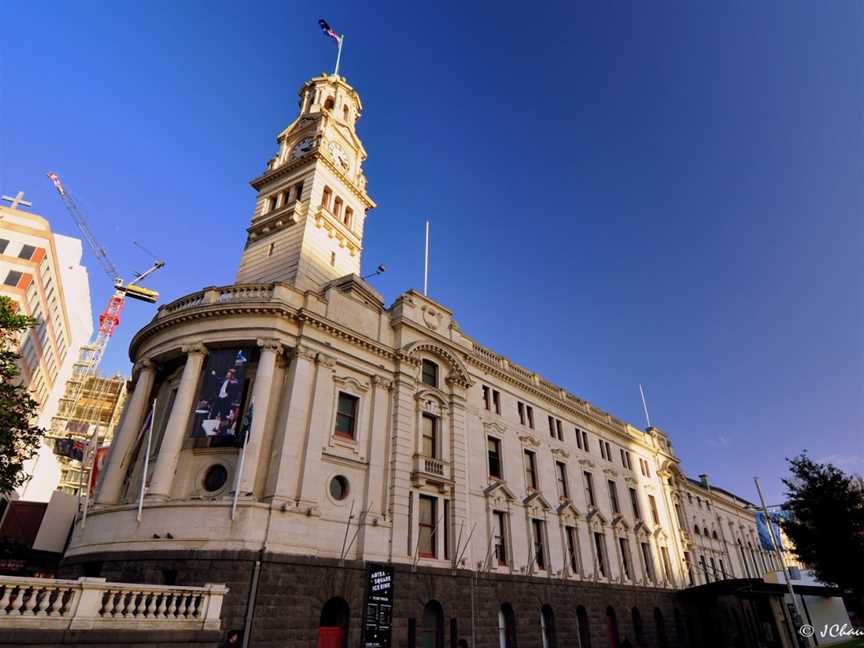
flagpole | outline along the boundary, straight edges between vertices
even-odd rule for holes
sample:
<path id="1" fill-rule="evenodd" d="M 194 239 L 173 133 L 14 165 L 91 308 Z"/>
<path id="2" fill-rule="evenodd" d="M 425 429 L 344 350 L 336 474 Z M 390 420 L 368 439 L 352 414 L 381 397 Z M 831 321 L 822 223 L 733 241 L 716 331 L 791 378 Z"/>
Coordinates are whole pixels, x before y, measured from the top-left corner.
<path id="1" fill-rule="evenodd" d="M 428 292 L 428 276 L 429 254 L 430 223 L 431 222 L 427 220 L 425 224 L 425 242 L 424 265 L 424 284 L 423 293 L 425 297 Z"/>
<path id="2" fill-rule="evenodd" d="M 146 486 L 147 473 L 149 466 L 149 459 L 151 450 L 152 432 L 154 422 L 157 399 L 154 398 L 152 405 L 150 419 L 150 424 L 148 428 L 147 440 L 142 477 L 137 513 L 137 522 L 140 523 L 142 518 L 143 503 Z"/>
<path id="3" fill-rule="evenodd" d="M 650 428 L 651 426 L 648 410 L 643 388 L 641 384 L 639 384 L 640 393 L 642 401 L 644 413 L 645 414 L 647 426 Z"/>
<path id="4" fill-rule="evenodd" d="M 339 36 L 338 40 L 337 57 L 334 73 L 334 76 L 338 76 L 341 57 L 341 53 L 344 39 L 344 34 Z"/>

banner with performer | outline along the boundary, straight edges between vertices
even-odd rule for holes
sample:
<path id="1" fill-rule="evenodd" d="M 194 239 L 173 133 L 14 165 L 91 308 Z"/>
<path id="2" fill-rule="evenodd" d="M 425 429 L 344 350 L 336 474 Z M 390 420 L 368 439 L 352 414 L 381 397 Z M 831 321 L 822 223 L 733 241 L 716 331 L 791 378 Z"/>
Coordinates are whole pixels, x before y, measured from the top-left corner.
<path id="1" fill-rule="evenodd" d="M 233 348 L 210 351 L 207 358 L 201 390 L 195 406 L 192 437 L 237 437 L 246 369 L 251 353 L 250 348 Z"/>

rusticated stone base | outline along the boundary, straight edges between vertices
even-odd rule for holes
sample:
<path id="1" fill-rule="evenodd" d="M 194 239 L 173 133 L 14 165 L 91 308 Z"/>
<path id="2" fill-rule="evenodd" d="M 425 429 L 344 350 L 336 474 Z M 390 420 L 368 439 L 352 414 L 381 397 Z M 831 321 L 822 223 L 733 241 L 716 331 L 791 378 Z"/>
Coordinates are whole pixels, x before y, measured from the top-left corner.
<path id="1" fill-rule="evenodd" d="M 424 606 L 433 599 L 444 609 L 444 648 L 498 648 L 499 609 L 507 602 L 515 612 L 517 648 L 542 648 L 540 633 L 541 608 L 546 604 L 552 608 L 557 648 L 578 647 L 577 608 L 584 606 L 593 648 L 608 647 L 607 608 L 614 610 L 621 642 L 628 639 L 634 647 L 696 648 L 696 643 L 688 642 L 686 625 L 672 620 L 686 618 L 684 606 L 677 592 L 661 589 L 488 574 L 478 577 L 471 572 L 411 567 L 396 564 L 394 582 L 393 648 L 414 648 L 409 639 L 416 635 L 418 648 Z M 347 647 L 359 646 L 364 590 L 365 564 L 350 561 L 341 566 L 336 561 L 286 555 L 228 552 L 163 552 L 95 554 L 70 558 L 61 565 L 59 577 L 102 576 L 112 581 L 186 585 L 226 582 L 230 590 L 223 607 L 223 631 L 244 628 L 256 560 L 261 562 L 249 643 L 254 647 L 307 648 L 316 646 L 321 610 L 331 597 L 342 597 L 351 608 Z M 655 608 L 662 612 L 664 629 L 659 632 L 655 619 Z M 640 633 L 634 625 L 633 608 L 638 609 L 642 628 Z"/>

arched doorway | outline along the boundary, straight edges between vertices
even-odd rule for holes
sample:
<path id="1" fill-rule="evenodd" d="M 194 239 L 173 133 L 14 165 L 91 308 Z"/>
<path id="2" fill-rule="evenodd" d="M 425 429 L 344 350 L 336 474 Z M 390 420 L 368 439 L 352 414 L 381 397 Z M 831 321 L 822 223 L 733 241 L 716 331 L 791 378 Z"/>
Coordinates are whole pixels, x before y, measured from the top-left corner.
<path id="1" fill-rule="evenodd" d="M 579 648 L 591 648 L 590 631 L 590 627 L 587 612 L 584 606 L 577 606 L 577 619 L 579 642 Z"/>
<path id="2" fill-rule="evenodd" d="M 662 613 L 660 609 L 655 607 L 654 612 L 654 617 L 656 629 L 657 641 L 658 648 L 668 648 L 669 645 L 665 625 L 665 621 Z"/>
<path id="3" fill-rule="evenodd" d="M 613 608 L 609 606 L 606 611 L 607 630 L 608 644 L 609 648 L 619 648 L 620 642 L 617 623 L 617 619 Z"/>
<path id="4" fill-rule="evenodd" d="M 512 607 L 509 603 L 504 603 L 499 610 L 498 619 L 499 648 L 517 648 L 516 635 L 515 614 Z"/>
<path id="5" fill-rule="evenodd" d="M 348 648 L 348 633 L 350 617 L 350 609 L 348 603 L 340 597 L 333 597 L 326 602 L 322 608 L 320 617 L 318 639 L 318 648 Z"/>
<path id="6" fill-rule="evenodd" d="M 644 630 L 639 610 L 637 607 L 633 607 L 631 611 L 634 637 L 637 646 L 645 646 L 645 641 Z"/>
<path id="7" fill-rule="evenodd" d="M 425 605 L 423 610 L 421 627 L 419 635 L 419 644 L 420 648 L 444 648 L 444 614 L 443 609 L 439 602 L 432 600 Z"/>
<path id="8" fill-rule="evenodd" d="M 674 616 L 675 630 L 679 646 L 682 648 L 689 648 L 689 640 L 682 616 L 678 608 L 674 608 Z"/>
<path id="9" fill-rule="evenodd" d="M 540 621 L 541 629 L 541 636 L 542 648 L 557 648 L 554 613 L 550 605 L 544 605 L 541 609 Z"/>

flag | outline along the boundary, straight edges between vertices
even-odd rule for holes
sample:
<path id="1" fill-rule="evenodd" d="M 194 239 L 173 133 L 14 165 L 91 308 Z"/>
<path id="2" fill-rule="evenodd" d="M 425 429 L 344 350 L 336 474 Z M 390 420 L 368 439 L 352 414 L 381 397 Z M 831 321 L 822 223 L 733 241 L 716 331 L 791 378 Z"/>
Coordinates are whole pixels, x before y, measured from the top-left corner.
<path id="1" fill-rule="evenodd" d="M 334 31 L 330 25 L 323 19 L 319 19 L 318 23 L 325 35 L 333 39 L 338 43 L 341 43 L 342 37 Z"/>
<path id="2" fill-rule="evenodd" d="M 97 449 L 94 458 L 91 470 L 90 483 L 90 488 L 94 489 L 97 483 L 99 475 L 103 469 L 105 460 L 108 454 L 109 448 L 108 446 L 104 446 Z"/>

